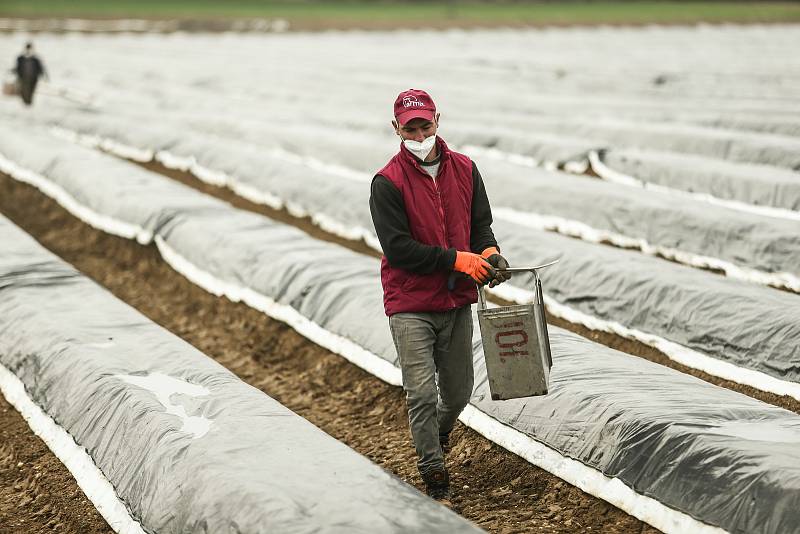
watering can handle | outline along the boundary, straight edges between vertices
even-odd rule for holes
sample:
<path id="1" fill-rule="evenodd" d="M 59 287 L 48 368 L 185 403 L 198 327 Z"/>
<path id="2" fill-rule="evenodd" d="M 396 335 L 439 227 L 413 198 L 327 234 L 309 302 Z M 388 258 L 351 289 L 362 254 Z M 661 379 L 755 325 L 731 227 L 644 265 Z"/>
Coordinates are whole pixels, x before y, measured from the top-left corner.
<path id="1" fill-rule="evenodd" d="M 550 262 L 540 265 L 532 267 L 521 267 L 501 269 L 496 269 L 496 271 L 504 273 L 529 272 L 533 272 L 536 273 L 537 270 L 545 268 L 555 264 L 561 260 L 557 259 Z"/>
<path id="2" fill-rule="evenodd" d="M 541 265 L 530 267 L 522 267 L 502 269 L 495 269 L 499 272 L 504 273 L 532 272 L 538 284 L 539 281 L 538 270 L 551 266 L 559 262 L 559 258 L 555 260 Z M 478 286 L 478 309 L 486 309 L 486 302 L 484 290 L 484 286 Z"/>

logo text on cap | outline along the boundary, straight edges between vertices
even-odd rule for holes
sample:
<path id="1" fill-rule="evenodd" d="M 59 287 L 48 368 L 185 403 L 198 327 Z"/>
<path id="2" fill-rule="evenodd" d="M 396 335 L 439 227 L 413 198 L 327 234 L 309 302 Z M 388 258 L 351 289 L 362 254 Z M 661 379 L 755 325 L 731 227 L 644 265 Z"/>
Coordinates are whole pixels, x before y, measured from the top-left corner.
<path id="1" fill-rule="evenodd" d="M 415 96 L 411 95 L 403 97 L 403 106 L 407 108 L 410 107 L 424 107 L 424 104 L 418 100 Z"/>

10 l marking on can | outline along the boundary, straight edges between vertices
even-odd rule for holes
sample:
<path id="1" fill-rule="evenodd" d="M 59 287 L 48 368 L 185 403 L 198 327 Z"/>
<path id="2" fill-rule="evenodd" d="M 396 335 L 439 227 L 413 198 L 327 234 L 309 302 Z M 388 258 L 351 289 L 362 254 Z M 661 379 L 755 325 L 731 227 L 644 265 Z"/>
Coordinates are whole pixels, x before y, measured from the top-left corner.
<path id="1" fill-rule="evenodd" d="M 524 356 L 529 354 L 528 350 L 515 351 L 513 347 L 524 346 L 528 343 L 528 334 L 520 328 L 524 324 L 520 321 L 503 324 L 499 327 L 505 329 L 514 328 L 514 330 L 502 330 L 495 335 L 495 344 L 501 349 L 511 349 L 509 350 L 501 350 L 498 356 Z M 519 335 L 519 340 L 511 342 L 501 342 L 501 338 L 506 338 Z"/>

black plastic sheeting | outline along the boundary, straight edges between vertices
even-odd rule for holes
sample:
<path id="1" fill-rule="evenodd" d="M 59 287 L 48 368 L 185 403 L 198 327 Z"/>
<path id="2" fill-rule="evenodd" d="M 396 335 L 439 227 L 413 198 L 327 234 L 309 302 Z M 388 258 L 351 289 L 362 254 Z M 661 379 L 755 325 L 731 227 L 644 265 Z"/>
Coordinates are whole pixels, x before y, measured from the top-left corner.
<path id="1" fill-rule="evenodd" d="M 218 532 L 245 533 L 268 532 L 479 532 L 478 528 L 364 458 L 237 377 L 187 343 L 154 324 L 48 252 L 8 220 L 0 216 L 0 362 L 19 377 L 33 401 L 74 437 L 88 452 L 145 531 L 155 533 Z M 163 379 L 173 384 L 168 399 L 126 380 Z M 209 427 L 206 434 L 182 425 L 203 419 Z M 191 391 L 198 386 L 208 390 L 206 395 Z M 189 415 L 184 418 L 172 414 L 182 409 Z"/>
<path id="2" fill-rule="evenodd" d="M 721 199 L 732 200 L 760 206 L 767 206 L 800 211 L 800 173 L 771 166 L 735 163 L 691 155 L 635 149 L 621 150 L 605 151 L 602 156 L 603 163 L 611 169 L 645 182 L 685 191 L 704 193 Z"/>
<path id="3" fill-rule="evenodd" d="M 637 330 L 656 335 L 712 357 L 786 381 L 800 382 L 800 296 L 746 283 L 630 251 L 585 242 L 546 231 L 540 231 L 497 219 L 492 227 L 511 263 L 517 265 L 535 265 L 560 257 L 559 267 L 542 273 L 546 293 L 575 310 Z M 147 203 L 119 203 L 116 191 L 121 185 L 106 178 L 121 174 L 130 178 L 125 186 L 134 195 L 159 195 L 162 207 L 191 205 L 194 210 L 212 209 L 216 202 L 202 195 L 189 195 L 133 165 L 43 134 L 29 131 L 23 135 L 0 137 L 0 153 L 35 171 L 43 173 L 72 192 L 79 201 L 107 215 L 137 222 L 152 232 L 171 219 Z M 231 145 L 215 147 L 210 143 L 195 152 L 202 163 L 230 173 L 254 189 L 271 193 L 293 209 L 303 208 L 312 217 L 324 216 L 324 222 L 335 221 L 337 231 L 346 230 L 350 237 L 375 237 L 368 206 L 368 182 L 344 179 L 275 158 L 259 158 L 255 150 L 232 153 L 243 157 L 224 157 Z M 515 277 L 509 284 L 525 289 L 532 287 L 526 277 Z M 512 193 L 503 194 L 494 188 L 492 201 L 496 206 Z M 347 199 L 347 202 L 331 202 L 332 198 Z"/>
<path id="4" fill-rule="evenodd" d="M 499 421 L 611 477 L 616 477 L 638 492 L 710 524 L 732 532 L 773 534 L 800 531 L 800 418 L 796 414 L 710 384 L 653 363 L 615 351 L 559 329 L 550 328 L 554 364 L 551 376 L 551 393 L 545 397 L 499 402 L 490 402 L 477 331 L 474 356 L 477 380 L 472 404 Z M 382 306 L 377 260 L 329 243 L 314 240 L 302 232 L 251 213 L 238 211 L 223 203 L 196 211 L 200 193 L 155 175 L 129 172 L 121 162 L 102 189 L 76 179 L 59 178 L 60 184 L 97 200 L 92 204 L 104 207 L 104 213 L 126 214 L 126 221 L 154 229 L 171 249 L 203 271 L 235 287 L 248 288 L 292 308 L 326 330 L 346 338 L 391 363 L 396 358 Z M 231 298 L 242 298 L 241 290 Z"/>

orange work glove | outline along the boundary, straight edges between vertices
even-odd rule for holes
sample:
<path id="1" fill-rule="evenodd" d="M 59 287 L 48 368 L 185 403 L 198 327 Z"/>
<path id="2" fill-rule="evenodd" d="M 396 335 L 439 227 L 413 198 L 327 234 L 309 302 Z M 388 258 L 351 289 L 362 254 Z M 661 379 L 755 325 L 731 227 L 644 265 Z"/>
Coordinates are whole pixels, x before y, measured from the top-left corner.
<path id="1" fill-rule="evenodd" d="M 454 266 L 454 270 L 464 273 L 471 277 L 477 283 L 482 285 L 492 280 L 495 276 L 495 272 L 490 263 L 479 255 L 469 252 L 457 251 Z"/>
<path id="2" fill-rule="evenodd" d="M 506 259 L 501 255 L 496 247 L 488 247 L 480 254 L 484 258 L 496 269 L 508 269 L 509 265 Z M 511 278 L 511 273 L 502 273 L 496 270 L 494 279 L 489 282 L 489 287 L 494 287 L 506 281 Z"/>

